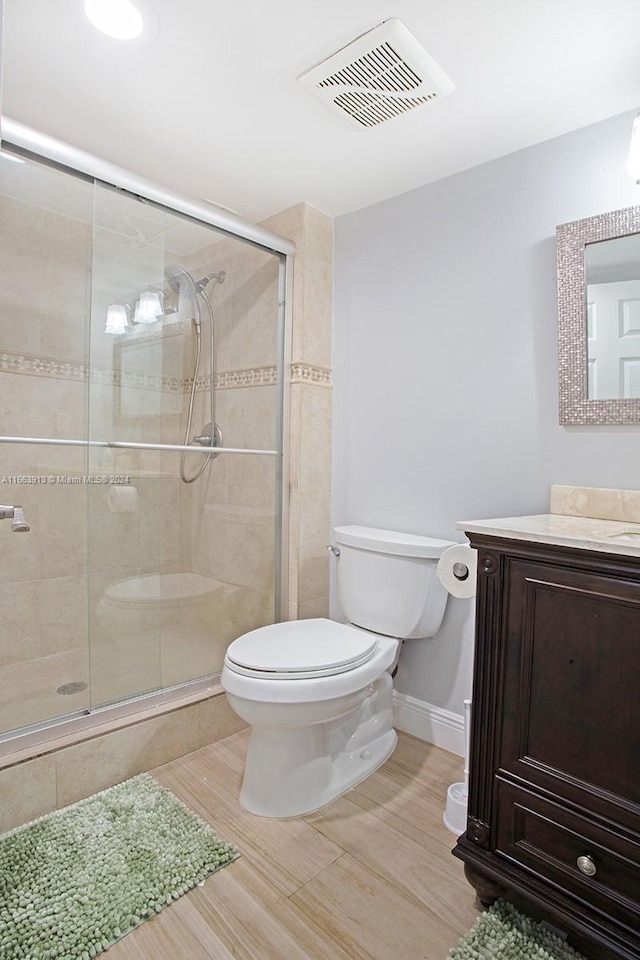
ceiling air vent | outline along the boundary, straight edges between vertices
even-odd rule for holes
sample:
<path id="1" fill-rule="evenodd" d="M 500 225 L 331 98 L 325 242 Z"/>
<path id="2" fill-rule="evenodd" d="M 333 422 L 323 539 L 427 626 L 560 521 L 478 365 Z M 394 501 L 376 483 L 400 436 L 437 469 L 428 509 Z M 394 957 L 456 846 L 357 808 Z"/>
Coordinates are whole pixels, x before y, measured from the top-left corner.
<path id="1" fill-rule="evenodd" d="M 392 18 L 364 34 L 299 78 L 301 82 L 360 128 L 373 127 L 446 94 L 455 88 L 453 83 L 400 20 Z"/>

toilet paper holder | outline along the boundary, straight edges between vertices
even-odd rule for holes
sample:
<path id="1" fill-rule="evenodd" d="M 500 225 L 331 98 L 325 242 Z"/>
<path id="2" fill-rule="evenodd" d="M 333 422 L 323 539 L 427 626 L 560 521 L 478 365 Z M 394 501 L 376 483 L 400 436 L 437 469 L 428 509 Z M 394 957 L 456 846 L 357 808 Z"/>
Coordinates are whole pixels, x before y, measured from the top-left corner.
<path id="1" fill-rule="evenodd" d="M 437 570 L 438 578 L 447 591 L 454 597 L 462 599 L 474 597 L 476 593 L 477 555 L 477 550 L 467 544 L 457 543 L 444 550 L 439 559 Z"/>

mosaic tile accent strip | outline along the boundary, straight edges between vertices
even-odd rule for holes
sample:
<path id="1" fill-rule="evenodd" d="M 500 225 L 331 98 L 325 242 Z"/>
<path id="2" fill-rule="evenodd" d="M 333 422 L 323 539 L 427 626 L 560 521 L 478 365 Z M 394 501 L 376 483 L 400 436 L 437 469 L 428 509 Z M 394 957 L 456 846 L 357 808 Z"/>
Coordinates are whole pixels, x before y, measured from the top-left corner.
<path id="1" fill-rule="evenodd" d="M 622 399 L 596 400 L 588 398 L 587 375 L 585 244 L 640 233 L 640 205 L 559 225 L 556 229 L 557 253 L 559 339 L 559 423 L 564 424 L 627 424 L 640 422 L 640 399 Z"/>
<path id="2" fill-rule="evenodd" d="M 215 379 L 216 387 L 222 389 L 237 387 L 244 387 L 268 385 L 275 385 L 277 382 L 277 367 L 273 365 L 242 370 L 222 372 L 217 374 Z"/>
<path id="3" fill-rule="evenodd" d="M 131 371 L 124 371 L 91 365 L 88 372 L 88 377 L 91 382 L 116 386 L 150 390 L 157 392 L 185 393 L 190 387 L 190 380 L 157 376 L 146 374 L 137 374 Z M 87 372 L 85 368 L 85 375 L 83 379 L 87 380 Z"/>
<path id="4" fill-rule="evenodd" d="M 84 364 L 25 354 L 16 354 L 8 352 L 0 352 L 0 372 L 48 377 L 52 379 L 59 379 L 79 381 L 86 380 L 87 370 Z"/>
<path id="5" fill-rule="evenodd" d="M 84 382 L 88 379 L 94 382 L 162 392 L 185 393 L 191 389 L 191 378 L 172 378 L 124 371 L 96 365 L 88 367 L 84 364 L 25 354 L 16 354 L 5 351 L 0 353 L 0 372 Z M 277 368 L 274 364 L 240 370 L 219 372 L 214 380 L 218 389 L 273 385 L 277 385 Z M 291 382 L 332 386 L 332 373 L 329 369 L 301 363 L 293 363 L 291 367 Z M 196 391 L 209 390 L 210 377 L 199 377 L 196 384 Z"/>
<path id="6" fill-rule="evenodd" d="M 327 368 L 296 362 L 291 365 L 291 383 L 309 383 L 331 387 L 332 385 L 332 371 Z"/>
<path id="7" fill-rule="evenodd" d="M 277 384 L 277 366 L 265 366 L 251 369 L 223 372 L 216 375 L 216 387 L 220 389 Z M 332 386 L 332 371 L 328 369 L 300 363 L 293 363 L 291 367 L 291 383 L 309 383 Z M 196 390 L 208 389 L 209 381 L 208 377 L 198 379 Z"/>
<path id="8" fill-rule="evenodd" d="M 167 392 L 184 392 L 188 387 L 190 381 L 164 377 L 138 374 L 127 371 L 120 371 L 98 366 L 88 368 L 85 364 L 32 355 L 0 352 L 0 373 L 8 373 L 42 377 L 57 380 L 67 380 L 79 382 L 86 382 L 88 378 L 95 382 Z"/>

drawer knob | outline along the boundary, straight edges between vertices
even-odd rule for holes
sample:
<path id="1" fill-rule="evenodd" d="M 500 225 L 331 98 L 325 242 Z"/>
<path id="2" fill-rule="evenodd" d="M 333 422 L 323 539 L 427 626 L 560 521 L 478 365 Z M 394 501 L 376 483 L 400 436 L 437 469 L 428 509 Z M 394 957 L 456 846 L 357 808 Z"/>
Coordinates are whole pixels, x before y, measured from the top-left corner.
<path id="1" fill-rule="evenodd" d="M 596 874 L 596 865 L 591 857 L 587 855 L 582 855 L 577 858 L 577 865 L 580 871 L 585 875 L 591 877 Z"/>

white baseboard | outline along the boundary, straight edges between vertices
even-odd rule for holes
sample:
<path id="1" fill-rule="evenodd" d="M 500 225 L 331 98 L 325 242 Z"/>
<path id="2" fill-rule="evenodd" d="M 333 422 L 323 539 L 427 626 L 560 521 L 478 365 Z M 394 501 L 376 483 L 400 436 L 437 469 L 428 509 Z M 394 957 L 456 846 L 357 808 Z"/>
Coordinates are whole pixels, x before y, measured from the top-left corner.
<path id="1" fill-rule="evenodd" d="M 464 717 L 405 694 L 393 691 L 393 702 L 394 724 L 397 729 L 464 757 Z"/>

